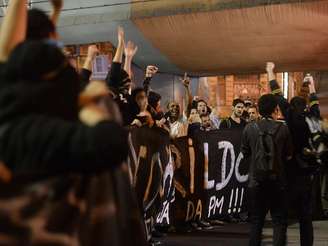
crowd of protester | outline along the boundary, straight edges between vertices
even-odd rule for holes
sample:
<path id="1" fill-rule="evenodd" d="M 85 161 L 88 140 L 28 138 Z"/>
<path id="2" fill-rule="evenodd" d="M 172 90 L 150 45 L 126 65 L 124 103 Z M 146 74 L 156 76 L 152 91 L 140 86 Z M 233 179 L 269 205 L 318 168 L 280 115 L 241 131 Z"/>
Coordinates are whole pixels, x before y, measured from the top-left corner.
<path id="1" fill-rule="evenodd" d="M 77 72 L 70 64 L 62 49 L 56 30 L 56 26 L 62 5 L 62 0 L 51 0 L 54 8 L 51 17 L 37 9 L 27 10 L 25 1 L 11 0 L 6 16 L 3 21 L 0 33 L 0 150 L 1 157 L 0 168 L 0 179 L 4 182 L 10 182 L 11 178 L 26 172 L 34 174 L 33 179 L 59 176 L 67 172 L 87 174 L 104 170 L 112 170 L 126 161 L 128 153 L 128 129 L 143 127 L 157 127 L 165 129 L 172 139 L 197 134 L 198 131 L 207 131 L 239 128 L 244 130 L 241 149 L 244 155 L 251 157 L 249 187 L 250 205 L 248 218 L 251 224 L 250 245 L 261 245 L 261 236 L 266 214 L 270 209 L 274 230 L 274 245 L 285 245 L 287 225 L 287 195 L 293 194 L 291 201 L 295 209 L 300 224 L 301 246 L 313 245 L 312 204 L 312 183 L 320 165 L 327 162 L 327 122 L 321 120 L 318 99 L 315 93 L 314 81 L 310 75 L 306 77 L 303 84 L 306 95 L 297 96 L 288 101 L 283 97 L 274 72 L 274 63 L 268 62 L 266 68 L 272 94 L 264 95 L 256 102 L 245 102 L 239 98 L 233 101 L 231 115 L 227 118 L 219 118 L 203 99 L 193 97 L 190 88 L 190 80 L 186 75 L 180 80 L 185 90 L 184 106 L 175 101 L 169 102 L 165 107 L 161 107 L 161 95 L 151 89 L 151 80 L 158 70 L 157 66 L 149 65 L 146 69 L 143 87 L 132 88 L 132 76 L 131 65 L 138 48 L 132 41 L 125 42 L 124 28 L 118 28 L 118 45 L 106 81 L 90 81 L 93 61 L 99 51 L 95 45 L 89 46 L 87 58 L 81 70 Z M 192 227 L 208 229 L 213 226 L 207 221 L 196 221 Z M 262 138 L 262 146 L 257 142 Z M 222 222 L 212 221 L 216 225 Z"/>

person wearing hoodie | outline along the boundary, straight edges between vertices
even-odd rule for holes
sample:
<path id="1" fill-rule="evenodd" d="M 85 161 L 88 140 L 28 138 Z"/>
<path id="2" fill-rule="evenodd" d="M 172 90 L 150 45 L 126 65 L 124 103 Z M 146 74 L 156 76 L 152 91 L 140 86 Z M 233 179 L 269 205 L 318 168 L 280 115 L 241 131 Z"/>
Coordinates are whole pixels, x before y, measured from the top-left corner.
<path id="1" fill-rule="evenodd" d="M 17 46 L 10 55 L 0 80 L 1 87 L 0 96 L 0 153 L 1 165 L 5 166 L 10 173 L 10 179 L 0 182 L 2 191 L 5 186 L 7 191 L 1 193 L 1 201 L 7 201 L 9 195 L 11 199 L 15 198 L 15 186 L 22 185 L 27 188 L 38 182 L 45 182 L 56 178 L 60 184 L 67 184 L 67 175 L 77 175 L 87 182 L 88 178 L 110 172 L 115 172 L 126 161 L 128 152 L 127 131 L 115 121 L 113 115 L 104 111 L 93 102 L 79 110 L 78 104 L 79 92 L 79 77 L 74 68 L 70 66 L 64 54 L 56 47 L 46 42 L 40 41 L 27 41 Z M 1 206 L 0 230 L 3 235 L 32 244 L 35 237 L 43 240 L 37 232 L 34 224 L 30 224 L 20 216 L 12 221 L 10 212 L 7 218 L 3 213 L 4 206 Z M 138 240 L 139 245 L 146 245 L 142 227 L 138 227 L 137 217 L 133 219 L 127 218 L 130 223 L 136 226 L 133 230 L 129 231 L 129 237 L 119 239 L 120 242 L 130 242 L 119 245 L 131 245 L 132 241 Z M 48 213 L 46 218 L 36 217 L 49 225 L 57 225 L 60 221 L 53 221 L 52 212 Z M 10 221 L 16 226 L 22 224 L 27 235 L 23 234 L 16 235 L 18 228 L 7 226 Z M 58 227 L 43 227 L 44 233 L 55 233 Z M 73 204 L 81 205 L 80 201 L 68 201 L 72 209 L 76 210 Z M 75 238 L 71 233 L 65 231 L 62 235 Z M 50 203 L 48 205 L 55 209 L 54 203 Z M 102 218 L 111 223 L 107 216 Z M 74 190 L 74 186 L 69 186 L 70 190 Z M 84 235 L 93 235 L 90 231 Z M 79 216 L 84 216 L 83 211 Z M 84 223 L 85 228 L 90 228 Z M 122 233 L 122 227 L 118 231 Z M 24 235 L 30 237 L 24 239 Z M 37 62 L 42 59 L 43 63 Z"/>
<path id="2" fill-rule="evenodd" d="M 127 133 L 116 123 L 109 118 L 104 117 L 102 113 L 91 107 L 81 111 L 80 116 L 94 112 L 95 122 L 90 117 L 90 122 L 80 122 L 78 105 L 79 85 L 79 78 L 73 67 L 71 67 L 62 52 L 54 46 L 42 41 L 26 41 L 16 47 L 10 56 L 5 67 L 5 71 L 1 79 L 0 106 L 0 121 L 1 135 L 0 150 L 2 159 L 13 171 L 43 171 L 53 173 L 70 170 L 88 171 L 106 168 L 108 164 L 118 165 L 127 157 Z M 103 137 L 107 133 L 111 138 Z M 37 62 L 42 59 L 42 63 Z"/>
<path id="3" fill-rule="evenodd" d="M 63 43 L 59 40 L 59 36 L 56 27 L 63 4 L 63 0 L 52 0 L 51 3 L 53 7 L 53 11 L 51 16 L 49 16 L 43 11 L 39 9 L 35 8 L 28 10 L 27 16 L 28 18 L 26 36 L 26 40 L 44 40 L 50 43 L 59 47 L 59 48 L 63 48 Z M 82 67 L 79 71 L 80 83 L 80 89 L 82 90 L 86 87 L 90 80 L 92 73 L 92 65 L 95 58 L 99 51 L 95 45 L 90 45 L 88 49 L 87 56 L 84 63 Z"/>

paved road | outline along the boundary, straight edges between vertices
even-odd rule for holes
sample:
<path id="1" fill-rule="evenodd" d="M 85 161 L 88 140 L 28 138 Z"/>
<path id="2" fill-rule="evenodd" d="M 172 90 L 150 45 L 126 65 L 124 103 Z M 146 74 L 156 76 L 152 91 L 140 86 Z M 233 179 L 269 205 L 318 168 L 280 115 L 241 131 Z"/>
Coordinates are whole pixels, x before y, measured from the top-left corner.
<path id="1" fill-rule="evenodd" d="M 228 224 L 222 227 L 216 227 L 214 230 L 195 232 L 183 234 L 170 234 L 165 238 L 160 241 L 163 241 L 163 246 L 246 246 L 248 241 L 249 233 L 249 224 Z M 315 234 L 315 241 L 314 246 L 328 246 L 328 221 L 320 221 L 318 222 L 314 222 Z M 299 234 L 298 223 L 293 225 L 289 226 L 288 233 L 288 246 L 300 245 L 299 238 Z M 264 235 L 263 246 L 272 246 L 272 229 L 268 227 L 264 229 Z"/>

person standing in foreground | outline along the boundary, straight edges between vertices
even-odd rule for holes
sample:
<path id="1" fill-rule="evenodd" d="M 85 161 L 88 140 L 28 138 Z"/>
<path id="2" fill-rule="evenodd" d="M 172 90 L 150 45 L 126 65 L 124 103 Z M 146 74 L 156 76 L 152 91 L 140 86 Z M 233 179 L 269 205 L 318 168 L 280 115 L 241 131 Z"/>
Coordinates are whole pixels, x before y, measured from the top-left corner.
<path id="1" fill-rule="evenodd" d="M 292 156 L 292 148 L 291 137 L 288 128 L 284 123 L 276 121 L 278 116 L 278 104 L 274 95 L 269 94 L 262 96 L 259 100 L 259 112 L 263 118 L 259 121 L 249 123 L 245 128 L 243 133 L 241 150 L 245 157 L 251 157 L 251 161 L 249 171 L 249 192 L 251 229 L 249 246 L 261 246 L 262 231 L 264 224 L 266 214 L 270 210 L 274 229 L 273 238 L 273 246 L 286 246 L 287 214 L 286 189 L 285 164 Z"/>
<path id="2" fill-rule="evenodd" d="M 307 154 L 307 150 L 311 150 L 313 145 L 311 143 L 314 135 L 309 128 L 315 122 L 320 122 L 320 110 L 319 103 L 314 84 L 314 80 L 311 75 L 307 75 L 304 79 L 300 95 L 294 97 L 288 102 L 283 96 L 279 85 L 276 80 L 274 70 L 275 64 L 269 61 L 266 65 L 270 89 L 277 99 L 279 106 L 291 133 L 294 150 L 293 157 L 287 171 L 288 180 L 289 200 L 291 207 L 295 210 L 300 226 L 300 246 L 313 246 L 314 236 L 312 220 L 313 214 L 313 190 L 314 180 L 319 170 L 319 166 L 317 162 Z M 317 128 L 315 123 L 311 128 Z M 321 140 L 316 136 L 318 142 Z M 321 129 L 317 129 L 319 133 Z"/>

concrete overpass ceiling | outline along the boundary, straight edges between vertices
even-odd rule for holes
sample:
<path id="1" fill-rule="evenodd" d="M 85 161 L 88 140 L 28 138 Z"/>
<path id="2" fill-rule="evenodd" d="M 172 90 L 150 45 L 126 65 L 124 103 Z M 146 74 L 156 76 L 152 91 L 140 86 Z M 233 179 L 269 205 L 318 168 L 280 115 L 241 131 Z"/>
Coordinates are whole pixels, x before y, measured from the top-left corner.
<path id="1" fill-rule="evenodd" d="M 119 24 L 125 28 L 127 38 L 132 40 L 140 47 L 134 63 L 143 67 L 149 64 L 157 64 L 163 72 L 174 73 L 180 73 L 187 71 L 196 75 L 209 74 L 244 73 L 263 71 L 263 65 L 268 59 L 277 62 L 279 69 L 292 71 L 303 70 L 324 70 L 328 68 L 328 32 L 326 28 L 328 24 L 328 0 L 322 0 L 155 0 L 64 0 L 64 9 L 60 20 L 58 29 L 62 39 L 67 44 L 76 44 L 100 41 L 109 41 L 116 45 L 116 29 Z M 49 11 L 50 6 L 47 0 L 32 0 L 32 7 L 37 7 Z"/>

